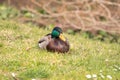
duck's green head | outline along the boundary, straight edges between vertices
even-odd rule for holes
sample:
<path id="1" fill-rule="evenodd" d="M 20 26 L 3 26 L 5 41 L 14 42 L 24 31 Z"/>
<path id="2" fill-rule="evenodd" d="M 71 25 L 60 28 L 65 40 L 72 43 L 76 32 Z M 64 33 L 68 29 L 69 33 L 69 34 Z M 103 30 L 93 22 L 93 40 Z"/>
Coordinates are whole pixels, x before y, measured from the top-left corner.
<path id="1" fill-rule="evenodd" d="M 59 27 L 55 27 L 52 31 L 51 36 L 52 34 L 52 38 L 59 38 L 64 41 L 65 41 L 65 38 L 62 33 L 62 29 Z"/>

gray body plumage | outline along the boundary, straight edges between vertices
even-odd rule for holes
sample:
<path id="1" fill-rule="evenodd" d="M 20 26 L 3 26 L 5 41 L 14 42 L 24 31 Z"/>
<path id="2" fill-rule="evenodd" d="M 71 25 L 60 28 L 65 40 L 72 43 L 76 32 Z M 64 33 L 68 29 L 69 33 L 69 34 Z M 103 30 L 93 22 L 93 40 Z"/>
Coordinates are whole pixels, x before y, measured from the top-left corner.
<path id="1" fill-rule="evenodd" d="M 40 42 L 39 40 L 38 44 L 41 49 L 46 49 L 46 47 L 50 41 L 51 40 L 51 36 L 52 35 L 48 34 L 47 35 L 40 39 Z"/>

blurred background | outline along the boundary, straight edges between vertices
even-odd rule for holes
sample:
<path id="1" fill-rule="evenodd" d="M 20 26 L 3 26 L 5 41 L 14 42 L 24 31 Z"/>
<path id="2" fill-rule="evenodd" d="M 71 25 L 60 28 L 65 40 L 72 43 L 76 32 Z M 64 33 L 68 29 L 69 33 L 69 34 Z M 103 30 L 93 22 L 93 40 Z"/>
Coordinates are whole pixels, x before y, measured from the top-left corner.
<path id="1" fill-rule="evenodd" d="M 82 35 L 87 38 L 96 39 L 103 41 L 106 41 L 120 43 L 120 0 L 48 0 L 50 1 L 46 0 L 0 0 L 0 19 L 5 20 L 11 20 L 19 22 L 38 26 L 39 27 L 45 28 L 50 26 L 50 25 L 54 26 L 57 25 L 61 25 L 61 26 L 66 33 L 74 35 L 77 33 Z"/>

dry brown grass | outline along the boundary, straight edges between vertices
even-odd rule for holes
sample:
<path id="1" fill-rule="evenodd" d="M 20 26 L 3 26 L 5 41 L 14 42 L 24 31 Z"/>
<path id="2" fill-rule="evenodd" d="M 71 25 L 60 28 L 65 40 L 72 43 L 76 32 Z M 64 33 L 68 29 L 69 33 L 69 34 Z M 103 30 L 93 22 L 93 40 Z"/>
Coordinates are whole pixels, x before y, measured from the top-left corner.
<path id="1" fill-rule="evenodd" d="M 75 29 L 86 30 L 84 31 L 88 30 L 93 31 L 93 32 L 97 30 L 104 30 L 108 32 L 116 33 L 120 33 L 120 1 L 118 0 L 48 0 L 19 0 L 21 1 L 15 0 L 7 0 L 8 4 L 11 4 L 21 9 L 26 9 L 31 12 L 38 16 L 37 18 L 33 19 L 24 19 L 26 21 L 33 21 L 41 25 L 56 24 L 54 25 L 62 24 L 62 27 L 65 29 L 71 28 L 77 30 Z M 46 14 L 42 14 L 35 10 L 38 9 L 45 10 Z M 23 20 L 23 18 L 21 19 Z"/>

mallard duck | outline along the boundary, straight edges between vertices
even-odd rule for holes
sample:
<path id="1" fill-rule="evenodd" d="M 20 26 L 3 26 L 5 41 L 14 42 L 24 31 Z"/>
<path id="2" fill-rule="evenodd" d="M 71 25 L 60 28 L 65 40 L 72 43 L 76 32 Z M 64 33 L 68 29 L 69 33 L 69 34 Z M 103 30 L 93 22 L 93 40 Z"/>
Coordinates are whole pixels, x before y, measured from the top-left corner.
<path id="1" fill-rule="evenodd" d="M 54 28 L 51 33 L 50 33 L 46 35 L 42 38 L 40 39 L 38 43 L 40 48 L 45 49 L 47 49 L 49 51 L 56 52 L 65 53 L 69 51 L 69 46 L 70 48 L 69 44 L 68 39 L 63 36 L 63 32 L 61 28 L 59 27 L 54 27 Z"/>

